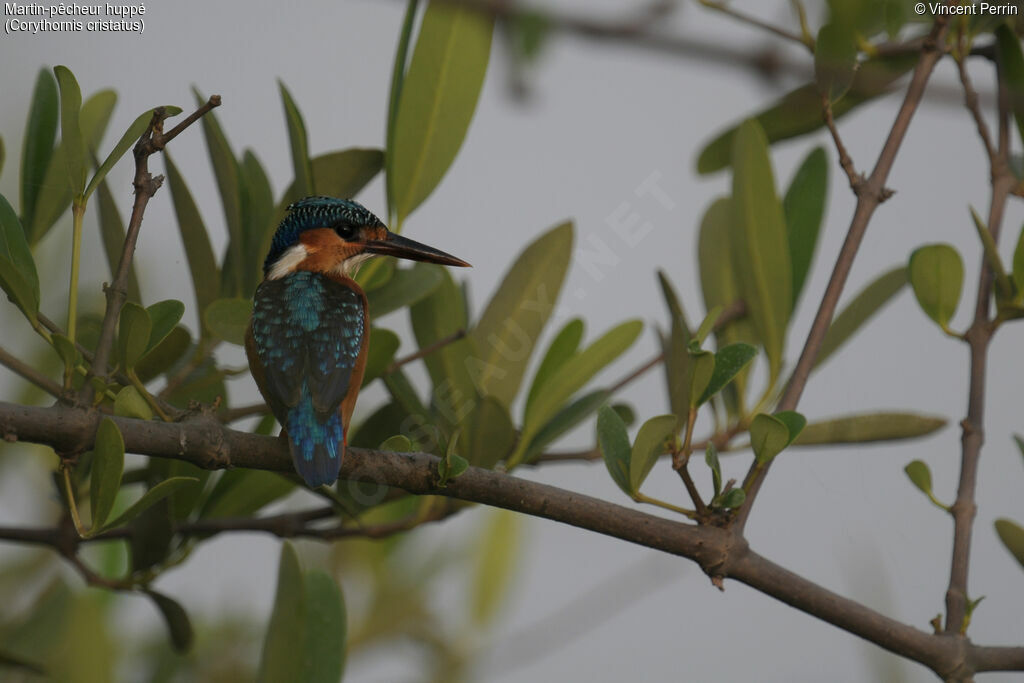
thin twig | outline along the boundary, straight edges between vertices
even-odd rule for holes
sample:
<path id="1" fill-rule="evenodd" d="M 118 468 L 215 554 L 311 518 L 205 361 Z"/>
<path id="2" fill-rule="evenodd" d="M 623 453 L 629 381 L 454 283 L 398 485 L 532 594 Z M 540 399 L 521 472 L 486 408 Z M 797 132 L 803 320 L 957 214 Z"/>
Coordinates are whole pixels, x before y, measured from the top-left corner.
<path id="1" fill-rule="evenodd" d="M 772 24 L 753 16 L 735 9 L 725 3 L 712 0 L 698 0 L 699 4 L 706 8 L 720 12 L 740 22 L 761 30 L 766 31 L 784 39 L 798 44 L 807 49 L 813 54 L 814 50 L 814 39 L 808 40 L 803 36 Z"/>
<path id="2" fill-rule="evenodd" d="M 856 171 L 855 166 L 842 140 L 834 121 L 831 98 L 826 94 L 822 94 L 822 110 L 825 123 L 832 137 L 838 153 L 840 165 L 848 177 L 851 189 L 858 194 L 864 183 L 864 175 Z"/>
<path id="3" fill-rule="evenodd" d="M 19 376 L 56 398 L 60 398 L 63 393 L 63 388 L 58 384 L 31 366 L 16 357 L 1 347 L 0 348 L 0 365 L 5 366 Z"/>
<path id="4" fill-rule="evenodd" d="M 979 96 L 974 88 L 967 69 L 966 59 L 960 56 L 957 60 L 959 76 L 964 92 L 965 106 L 973 117 L 990 165 L 990 172 L 994 174 L 997 161 L 997 151 L 993 143 L 989 129 L 981 112 Z"/>
<path id="5" fill-rule="evenodd" d="M 984 427 L 988 350 L 996 328 L 992 326 L 990 313 L 994 275 L 987 261 L 983 256 L 979 276 L 974 318 L 964 337 L 970 348 L 970 373 L 967 416 L 962 422 L 961 454 L 961 468 L 956 499 L 950 509 L 954 522 L 954 532 L 949 584 L 945 596 L 946 612 L 945 633 L 953 635 L 966 631 L 968 615 L 968 579 L 973 524 L 977 509 L 975 498 L 978 468 L 984 437 Z M 990 155 L 992 172 L 992 186 L 988 225 L 993 242 L 998 243 L 1008 196 L 1017 182 L 1009 166 L 1009 123 L 1011 112 L 1002 65 L 997 63 L 999 99 L 999 149 L 992 148 L 989 133 L 979 113 L 974 116 L 980 136 Z M 965 90 L 968 108 L 975 114 L 977 107 L 976 95 L 972 109 L 970 83 L 961 63 L 961 79 Z"/>
<path id="6" fill-rule="evenodd" d="M 853 263 L 873 213 L 888 196 L 885 184 L 912 118 L 920 103 L 930 76 L 936 64 L 944 53 L 942 44 L 948 28 L 948 17 L 944 15 L 937 17 L 928 38 L 922 45 L 922 55 L 915 68 L 903 102 L 873 170 L 857 192 L 857 205 L 845 240 L 842 246 L 831 276 L 794 371 L 777 407 L 779 411 L 794 410 L 798 404 L 831 321 Z M 735 517 L 734 531 L 741 534 L 770 465 L 761 467 L 755 462 L 749 469 L 743 484 L 748 496 Z"/>
<path id="7" fill-rule="evenodd" d="M 465 329 L 460 329 L 455 332 L 432 343 L 416 352 L 394 361 L 386 367 L 383 374 L 387 375 L 393 373 L 401 367 L 409 363 L 429 355 L 440 349 L 464 338 L 467 333 Z"/>
<path id="8" fill-rule="evenodd" d="M 266 403 L 258 403 L 224 410 L 218 416 L 221 421 L 226 424 L 252 416 L 264 416 L 270 413 L 270 410 Z"/>
<path id="9" fill-rule="evenodd" d="M 148 171 L 148 160 L 151 155 L 163 149 L 166 143 L 203 115 L 220 104 L 220 97 L 215 95 L 166 135 L 161 130 L 167 113 L 161 106 L 155 110 L 149 126 L 134 147 L 135 169 L 133 184 L 135 191 L 135 200 L 127 228 L 123 250 L 112 283 L 106 287 L 106 306 L 90 375 L 106 378 L 109 368 L 109 361 L 113 347 L 115 330 L 120 311 L 127 297 L 127 283 L 146 206 L 162 183 L 162 176 L 155 177 Z M 86 381 L 83 386 L 80 397 L 83 404 L 88 405 L 91 401 L 93 389 L 91 382 Z"/>

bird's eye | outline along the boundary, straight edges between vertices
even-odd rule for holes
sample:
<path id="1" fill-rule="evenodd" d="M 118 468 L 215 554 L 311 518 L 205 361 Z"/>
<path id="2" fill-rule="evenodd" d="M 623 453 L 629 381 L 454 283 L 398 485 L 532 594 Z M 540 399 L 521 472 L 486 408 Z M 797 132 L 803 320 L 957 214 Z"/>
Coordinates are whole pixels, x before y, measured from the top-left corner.
<path id="1" fill-rule="evenodd" d="M 349 224 L 340 224 L 335 227 L 336 232 L 343 240 L 350 241 L 356 237 L 356 231 L 355 227 Z"/>

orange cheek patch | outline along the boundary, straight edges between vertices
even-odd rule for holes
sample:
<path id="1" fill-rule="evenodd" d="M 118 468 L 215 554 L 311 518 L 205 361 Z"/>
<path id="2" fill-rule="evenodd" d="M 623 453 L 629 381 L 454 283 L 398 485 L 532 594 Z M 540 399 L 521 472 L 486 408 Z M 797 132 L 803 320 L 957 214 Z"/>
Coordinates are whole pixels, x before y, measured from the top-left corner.
<path id="1" fill-rule="evenodd" d="M 359 250 L 359 246 L 346 244 L 331 228 L 318 228 L 303 232 L 300 236 L 300 241 L 306 249 L 307 254 L 304 260 L 295 269 L 319 272 L 327 272 L 333 270 L 346 259 L 357 254 Z"/>

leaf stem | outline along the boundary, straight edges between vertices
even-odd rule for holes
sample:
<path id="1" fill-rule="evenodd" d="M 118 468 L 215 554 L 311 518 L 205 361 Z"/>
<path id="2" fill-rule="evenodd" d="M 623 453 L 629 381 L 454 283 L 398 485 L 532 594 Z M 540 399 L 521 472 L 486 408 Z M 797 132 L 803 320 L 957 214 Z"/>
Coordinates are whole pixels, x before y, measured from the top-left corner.
<path id="1" fill-rule="evenodd" d="M 693 510 L 689 510 L 655 498 L 651 497 L 639 492 L 637 492 L 633 498 L 637 502 L 654 505 L 683 515 L 690 519 L 697 519 L 697 512 Z"/>

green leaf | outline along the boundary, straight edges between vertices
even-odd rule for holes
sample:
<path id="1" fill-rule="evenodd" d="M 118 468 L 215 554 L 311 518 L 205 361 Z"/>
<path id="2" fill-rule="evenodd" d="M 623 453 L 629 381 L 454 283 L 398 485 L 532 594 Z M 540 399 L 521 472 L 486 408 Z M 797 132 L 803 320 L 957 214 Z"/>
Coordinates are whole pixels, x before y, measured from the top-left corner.
<path id="1" fill-rule="evenodd" d="M 441 347 L 423 358 L 435 390 L 435 401 L 440 412 L 451 425 L 458 424 L 477 398 L 477 391 L 471 375 L 472 359 L 477 357 L 471 338 L 464 338 Z M 409 310 L 414 332 L 419 348 L 423 349 L 468 327 L 467 314 L 462 293 L 446 269 L 440 269 L 442 281 L 432 294 L 411 306 Z"/>
<path id="2" fill-rule="evenodd" d="M 622 491 L 632 497 L 637 492 L 632 488 L 631 475 L 631 449 L 625 425 L 620 417 L 614 410 L 607 406 L 603 406 L 598 410 L 597 425 L 597 442 L 608 471 L 612 478 Z"/>
<path id="3" fill-rule="evenodd" d="M 198 311 L 204 311 L 217 298 L 219 287 L 219 271 L 207 230 L 194 200 L 184 180 L 169 154 L 165 150 L 164 159 L 166 164 L 168 181 L 178 226 L 187 259 Z M 203 334 L 205 338 L 207 330 L 204 325 Z"/>
<path id="4" fill-rule="evenodd" d="M 382 170 L 384 162 L 384 153 L 381 149 L 367 148 L 353 148 L 327 153 L 312 159 L 312 169 L 316 194 L 338 197 L 354 197 Z"/>
<path id="5" fill-rule="evenodd" d="M 86 200 L 103 180 L 110 170 L 120 159 L 138 140 L 146 131 L 153 116 L 155 109 L 151 109 L 138 116 L 128 128 L 114 147 L 96 171 L 85 190 L 84 195 Z M 174 116 L 181 113 L 181 108 L 167 104 L 164 108 L 167 116 Z"/>
<path id="6" fill-rule="evenodd" d="M 1021 139 L 1024 139 L 1024 55 L 1021 48 L 1020 39 L 1008 25 L 1004 23 L 995 30 L 996 43 L 995 45 L 1001 72 L 1008 91 L 1010 103 Z"/>
<path id="7" fill-rule="evenodd" d="M 123 249 L 126 233 L 123 221 L 107 182 L 103 180 L 98 185 L 97 209 L 99 216 L 99 226 L 102 240 L 112 280 L 118 267 Z M 127 288 L 129 301 L 141 302 L 141 295 L 134 260 L 129 269 Z"/>
<path id="8" fill-rule="evenodd" d="M 600 338 L 566 362 L 559 371 L 555 373 L 547 383 L 545 391 L 541 392 L 524 417 L 523 432 L 520 444 L 528 443 L 541 427 L 551 419 L 572 395 L 584 387 L 593 376 L 623 353 L 635 342 L 643 328 L 643 323 L 638 320 L 625 322 L 611 329 Z"/>
<path id="9" fill-rule="evenodd" d="M 307 134 L 301 114 L 285 84 L 279 79 L 278 83 L 285 114 L 291 150 L 295 190 L 300 198 L 311 195 L 314 189 L 313 173 L 309 155 Z"/>
<path id="10" fill-rule="evenodd" d="M 161 614 L 168 628 L 170 639 L 175 651 L 179 653 L 185 653 L 190 649 L 194 639 L 193 629 L 187 613 L 180 603 L 170 597 L 146 587 L 143 592 L 150 597 Z"/>
<path id="11" fill-rule="evenodd" d="M 682 420 L 687 415 L 689 408 L 689 392 L 692 384 L 691 375 L 691 356 L 687 349 L 691 336 L 681 304 L 669 278 L 663 271 L 658 270 L 659 283 L 670 315 L 670 331 L 667 338 L 662 337 L 662 346 L 666 384 L 670 408 Z"/>
<path id="12" fill-rule="evenodd" d="M 707 351 L 701 351 L 697 353 L 691 353 L 691 385 L 689 395 L 689 410 L 699 407 L 703 395 L 709 386 L 715 370 L 715 354 Z"/>
<path id="13" fill-rule="evenodd" d="M 120 487 L 124 463 L 125 448 L 123 438 L 116 424 L 109 418 L 103 418 L 98 426 L 94 443 L 90 490 L 91 528 L 94 533 L 102 529 L 113 508 Z"/>
<path id="14" fill-rule="evenodd" d="M 1000 539 L 1003 544 L 1020 564 L 1024 568 L 1024 528 L 1012 520 L 1006 518 L 996 519 L 994 524 L 997 533 Z"/>
<path id="15" fill-rule="evenodd" d="M 697 330 L 693 335 L 693 339 L 690 343 L 696 342 L 698 348 L 702 346 L 710 333 L 712 332 L 717 321 L 721 315 L 723 308 L 722 306 L 716 306 L 708 311 Z"/>
<path id="16" fill-rule="evenodd" d="M 744 490 L 740 488 L 734 488 L 723 494 L 717 502 L 718 506 L 724 509 L 731 509 L 740 507 L 744 503 L 746 495 Z"/>
<path id="17" fill-rule="evenodd" d="M 301 675 L 292 679 L 315 683 L 336 683 L 342 678 L 346 657 L 347 617 L 342 592 L 336 580 L 322 570 L 307 571 L 304 578 L 304 595 L 306 610 L 305 620 L 304 665 Z"/>
<path id="18" fill-rule="evenodd" d="M 483 83 L 490 53 L 494 19 L 470 8 L 437 1 L 429 3 L 425 13 L 398 103 L 394 129 L 394 149 L 388 151 L 394 162 L 388 168 L 393 194 L 390 199 L 399 224 L 434 190 L 455 158 L 469 127 Z"/>
<path id="19" fill-rule="evenodd" d="M 922 310 L 945 331 L 950 332 L 948 324 L 958 306 L 963 282 L 963 265 L 959 253 L 949 244 L 934 244 L 919 248 L 911 254 L 908 269 L 908 278 Z"/>
<path id="20" fill-rule="evenodd" d="M 297 555 L 291 543 L 283 542 L 279 565 L 277 588 L 272 612 L 264 640 L 257 680 L 263 683 L 275 683 L 279 681 L 300 680 L 304 668 L 306 653 L 303 647 L 306 628 L 306 610 L 305 587 Z"/>
<path id="21" fill-rule="evenodd" d="M 263 262 L 277 226 L 284 214 L 284 208 L 275 208 L 272 188 L 262 165 L 252 150 L 246 149 L 239 167 L 240 185 L 243 192 L 242 203 L 242 212 L 245 262 L 241 267 L 242 293 L 247 297 L 252 295 L 263 276 Z"/>
<path id="22" fill-rule="evenodd" d="M 103 526 L 103 530 L 117 528 L 122 526 L 132 521 L 159 502 L 181 490 L 199 483 L 199 479 L 192 477 L 172 477 L 159 482 L 151 488 L 139 499 L 114 520 Z"/>
<path id="23" fill-rule="evenodd" d="M 488 396 L 481 399 L 461 423 L 462 435 L 461 440 L 462 450 L 470 464 L 491 470 L 496 464 L 510 453 L 515 443 L 517 434 L 506 407 L 494 397 Z"/>
<path id="24" fill-rule="evenodd" d="M 535 345 L 550 317 L 564 281 L 572 251 L 573 239 L 573 224 L 566 221 L 553 228 L 532 242 L 520 255 L 507 272 L 471 333 L 480 352 L 483 370 L 479 380 L 480 391 L 486 395 L 493 395 L 509 408 L 517 394 Z"/>
<path id="25" fill-rule="evenodd" d="M 1019 300 L 1024 292 L 1024 228 L 1022 228 L 1014 252 L 1012 265 L 1013 273 L 1013 280 L 1016 286 Z"/>
<path id="26" fill-rule="evenodd" d="M 0 136 L 0 175 L 1 177 L 4 166 L 6 158 L 6 151 L 5 144 L 3 140 L 2 136 Z"/>
<path id="27" fill-rule="evenodd" d="M 834 22 L 826 24 L 819 29 L 814 49 L 815 80 L 819 93 L 834 103 L 847 93 L 852 85 L 856 71 L 858 50 L 853 25 Z"/>
<path id="28" fill-rule="evenodd" d="M 705 462 L 712 472 L 712 478 L 714 497 L 718 497 L 721 491 L 722 485 L 722 479 L 721 468 L 717 450 L 714 444 L 709 442 L 705 450 Z"/>
<path id="29" fill-rule="evenodd" d="M 725 346 L 715 353 L 714 371 L 706 387 L 697 404 L 698 406 L 703 404 L 720 391 L 748 365 L 757 354 L 757 349 L 749 344 L 741 342 Z"/>
<path id="30" fill-rule="evenodd" d="M 61 135 L 65 152 L 64 156 L 67 169 L 67 176 L 73 195 L 81 195 L 85 186 L 86 176 L 85 151 L 79 119 L 82 106 L 82 97 L 78 83 L 71 71 L 66 66 L 57 66 L 53 70 L 59 86 L 60 94 Z"/>
<path id="31" fill-rule="evenodd" d="M 175 327 L 165 339 L 145 354 L 136 364 L 135 371 L 141 381 L 147 382 L 170 369 L 172 365 L 182 358 L 192 345 L 191 336 L 186 328 L 180 325 Z M 151 340 L 153 336 L 151 332 Z"/>
<path id="32" fill-rule="evenodd" d="M 794 446 L 806 446 L 830 444 L 848 444 L 898 440 L 922 437 L 941 429 L 946 423 L 945 419 L 909 413 L 893 412 L 878 412 L 865 414 L 846 416 L 809 424 L 795 441 Z"/>
<path id="33" fill-rule="evenodd" d="M 469 466 L 469 461 L 457 454 L 450 452 L 438 464 L 438 471 L 439 477 L 437 485 L 442 488 L 446 487 L 447 483 L 464 473 Z M 449 444 L 455 444 L 454 438 Z"/>
<path id="34" fill-rule="evenodd" d="M 203 313 L 204 325 L 211 333 L 215 337 L 236 345 L 244 345 L 246 332 L 252 311 L 252 300 L 243 298 L 225 298 L 212 301 Z"/>
<path id="35" fill-rule="evenodd" d="M 998 252 L 997 246 L 987 225 L 978 214 L 972 205 L 969 210 L 977 233 L 982 244 L 986 261 L 994 274 L 997 297 L 1000 300 L 1007 300 L 1013 297 L 1013 287 Z"/>
<path id="36" fill-rule="evenodd" d="M 153 415 L 153 411 L 145 399 L 134 386 L 124 387 L 117 393 L 114 404 L 114 414 L 118 416 L 135 418 L 146 420 L 152 419 Z"/>
<path id="37" fill-rule="evenodd" d="M 128 301 L 121 309 L 119 327 L 119 355 L 122 368 L 131 369 L 147 350 L 152 329 L 152 324 L 147 310 L 136 304 Z"/>
<path id="38" fill-rule="evenodd" d="M 788 432 L 788 439 L 785 445 L 786 448 L 793 443 L 798 437 L 805 427 L 807 423 L 806 418 L 801 414 L 795 411 L 781 411 L 774 414 L 774 417 L 786 425 Z"/>
<path id="39" fill-rule="evenodd" d="M 383 328 L 371 327 L 365 370 L 361 386 L 365 386 L 370 382 L 383 374 L 386 369 L 394 360 L 395 354 L 400 344 L 400 338 L 393 332 Z"/>
<path id="40" fill-rule="evenodd" d="M 584 331 L 584 324 L 581 318 L 573 318 L 562 328 L 552 341 L 535 373 L 525 404 L 524 412 L 528 412 L 531 405 L 543 389 L 547 381 L 571 358 L 576 354 Z"/>
<path id="41" fill-rule="evenodd" d="M 816 147 L 805 159 L 794 175 L 783 200 L 792 277 L 792 307 L 796 306 L 812 263 L 825 211 L 829 177 L 827 156 L 823 147 Z"/>
<path id="42" fill-rule="evenodd" d="M 379 450 L 385 451 L 405 453 L 414 451 L 414 447 L 409 438 L 401 434 L 397 434 L 389 438 L 380 444 Z"/>
<path id="43" fill-rule="evenodd" d="M 571 430 L 596 411 L 610 399 L 611 395 L 607 389 L 600 389 L 587 393 L 573 400 L 556 412 L 544 425 L 540 427 L 532 437 L 523 457 L 523 461 L 529 462 L 542 453 L 546 447 Z M 626 416 L 613 405 L 615 411 L 626 424 Z"/>
<path id="44" fill-rule="evenodd" d="M 385 182 L 385 193 L 389 212 L 394 208 L 394 191 L 392 185 L 394 174 L 393 165 L 395 145 L 394 140 L 395 127 L 401 95 L 404 84 L 408 60 L 408 51 L 417 14 L 418 0 L 408 0 L 393 65 L 388 104 L 388 113 L 385 143 L 387 168 Z"/>
<path id="45" fill-rule="evenodd" d="M 821 108 L 821 98 L 816 83 L 810 83 L 794 89 L 755 116 L 756 121 L 761 125 L 769 142 L 773 143 L 813 132 L 824 126 Z M 918 59 L 918 54 L 886 55 L 870 59 L 860 64 L 849 91 L 843 98 L 833 105 L 833 116 L 837 120 L 858 106 L 888 92 L 892 84 L 914 67 Z M 697 163 L 698 172 L 705 175 L 729 167 L 734 138 L 742 124 L 732 126 L 717 136 L 701 150 Z"/>
<path id="46" fill-rule="evenodd" d="M 165 339 L 178 324 L 184 313 L 185 307 L 182 301 L 171 299 L 155 303 L 147 307 L 147 312 L 152 323 L 151 331 L 147 346 L 147 351 L 152 350 Z"/>
<path id="47" fill-rule="evenodd" d="M 904 467 L 905 472 L 915 486 L 931 498 L 932 495 L 932 481 L 930 469 L 924 461 L 914 460 Z"/>
<path id="48" fill-rule="evenodd" d="M 637 493 L 661 455 L 670 451 L 671 447 L 670 440 L 674 439 L 677 420 L 676 415 L 661 415 L 649 419 L 640 428 L 632 447 L 629 459 L 629 480 L 631 493 Z"/>
<path id="49" fill-rule="evenodd" d="M 507 595 L 511 584 L 515 577 L 522 544 L 522 517 L 514 512 L 503 510 L 493 510 L 488 515 L 478 541 L 473 573 L 470 607 L 472 621 L 478 628 L 492 623 Z"/>
<path id="50" fill-rule="evenodd" d="M 65 367 L 75 367 L 78 363 L 81 357 L 74 343 L 69 338 L 64 335 L 58 334 L 53 334 L 52 337 L 53 346 Z"/>
<path id="51" fill-rule="evenodd" d="M 54 150 L 59 112 L 59 104 L 57 84 L 54 77 L 48 69 L 41 68 L 37 77 L 32 96 L 32 102 L 26 124 L 21 159 L 20 192 L 22 216 L 25 225 L 32 225 L 38 195 L 46 174 Z"/>
<path id="52" fill-rule="evenodd" d="M 764 464 L 768 463 L 786 447 L 790 439 L 790 431 L 788 425 L 776 416 L 760 413 L 754 417 L 751 424 L 750 431 L 751 446 L 758 462 Z"/>
<path id="53" fill-rule="evenodd" d="M 370 313 L 375 320 L 387 314 L 414 304 L 429 296 L 442 284 L 442 268 L 436 265 L 424 263 L 417 263 L 411 268 L 395 268 L 391 279 L 384 285 L 367 293 L 368 304 Z"/>
<path id="54" fill-rule="evenodd" d="M 791 269 L 783 210 L 776 194 L 773 174 L 768 154 L 767 141 L 760 126 L 753 120 L 741 125 L 734 140 L 733 153 L 733 221 L 730 238 L 741 294 L 768 357 L 771 383 L 776 380 L 781 370 L 786 331 L 792 304 Z"/>
<path id="55" fill-rule="evenodd" d="M 900 266 L 884 273 L 869 284 L 860 292 L 853 299 L 833 320 L 825 336 L 814 364 L 815 368 L 821 365 L 837 351 L 860 329 L 900 292 L 907 282 L 907 268 Z"/>
<path id="56" fill-rule="evenodd" d="M 295 484 L 275 473 L 265 471 L 240 469 L 227 471 L 222 474 L 204 504 L 200 513 L 200 518 L 243 517 L 254 513 L 269 504 L 283 497 L 295 489 Z"/>
<path id="57" fill-rule="evenodd" d="M 209 112 L 201 118 L 204 135 L 222 203 L 229 235 L 228 246 L 221 275 L 221 297 L 242 296 L 242 269 L 244 265 L 244 242 L 241 201 L 241 183 L 239 166 L 214 112 Z M 208 100 L 195 89 L 193 91 L 197 101 L 201 105 Z"/>
<path id="58" fill-rule="evenodd" d="M 0 285 L 11 301 L 20 308 L 29 320 L 35 323 L 38 312 L 40 297 L 38 277 L 34 260 L 26 238 L 24 229 L 16 214 L 4 196 L 0 193 Z"/>

